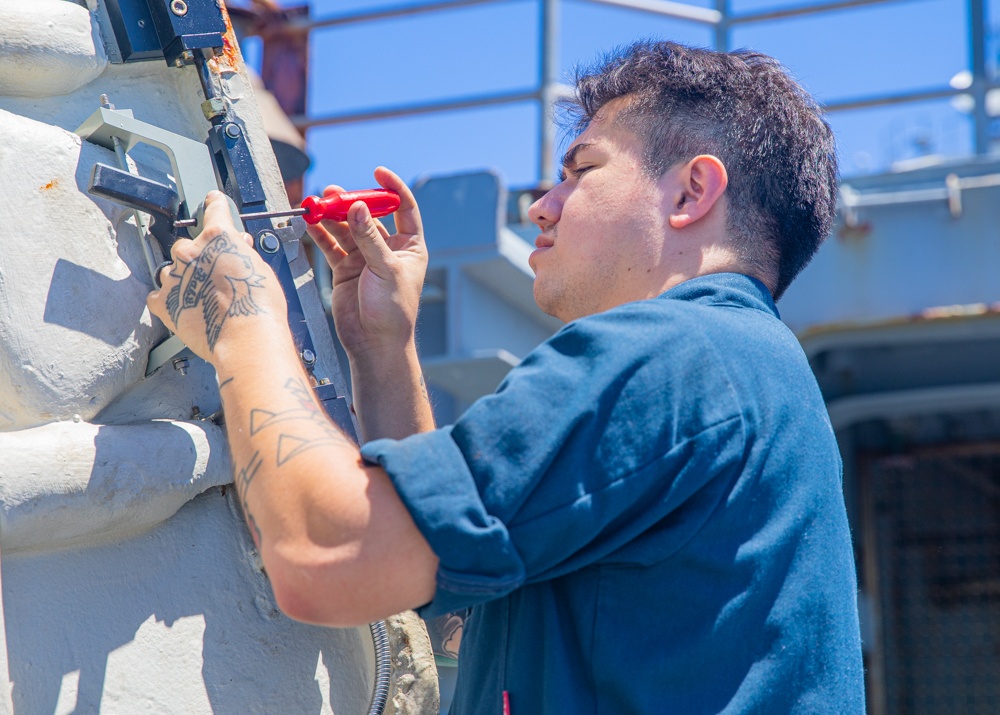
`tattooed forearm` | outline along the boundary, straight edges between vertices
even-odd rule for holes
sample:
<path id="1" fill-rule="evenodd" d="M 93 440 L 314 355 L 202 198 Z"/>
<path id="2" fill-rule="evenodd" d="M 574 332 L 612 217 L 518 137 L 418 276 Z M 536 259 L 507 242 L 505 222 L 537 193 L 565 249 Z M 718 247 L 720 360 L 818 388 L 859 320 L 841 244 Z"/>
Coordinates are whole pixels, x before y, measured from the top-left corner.
<path id="1" fill-rule="evenodd" d="M 213 351 L 226 317 L 242 315 L 246 316 L 258 314 L 263 311 L 253 298 L 253 290 L 262 287 L 265 276 L 256 272 L 250 258 L 240 252 L 237 246 L 226 232 L 222 232 L 207 245 L 198 258 L 188 264 L 180 260 L 171 268 L 171 275 L 181 281 L 169 291 L 166 303 L 171 318 L 176 325 L 184 311 L 194 309 L 200 305 L 203 314 L 209 351 Z"/>
<path id="2" fill-rule="evenodd" d="M 257 548 L 260 548 L 262 534 L 250 509 L 247 498 L 248 491 L 262 464 L 259 450 L 253 454 L 245 467 L 236 474 L 235 484 L 245 518 L 250 529 L 251 535 Z"/>
<path id="3" fill-rule="evenodd" d="M 295 404 L 288 408 L 274 411 L 257 408 L 251 409 L 249 420 L 249 435 L 257 448 L 246 465 L 236 473 L 235 484 L 246 520 L 255 543 L 260 549 L 262 534 L 249 505 L 248 494 L 264 463 L 261 446 L 269 443 L 259 441 L 263 437 L 276 447 L 275 466 L 280 467 L 297 456 L 311 449 L 325 445 L 350 442 L 317 406 L 312 397 L 312 392 L 303 378 L 290 378 L 284 385 L 285 391 L 293 397 Z M 220 390 L 231 383 L 230 379 L 221 383 Z"/>
<path id="4" fill-rule="evenodd" d="M 316 405 L 311 396 L 310 390 L 301 378 L 286 381 L 285 388 L 297 401 L 297 406 L 285 410 L 273 411 L 261 409 L 252 409 L 250 417 L 250 437 L 280 424 L 277 446 L 277 465 L 281 466 L 291 459 L 312 448 L 348 441 L 342 433 Z"/>

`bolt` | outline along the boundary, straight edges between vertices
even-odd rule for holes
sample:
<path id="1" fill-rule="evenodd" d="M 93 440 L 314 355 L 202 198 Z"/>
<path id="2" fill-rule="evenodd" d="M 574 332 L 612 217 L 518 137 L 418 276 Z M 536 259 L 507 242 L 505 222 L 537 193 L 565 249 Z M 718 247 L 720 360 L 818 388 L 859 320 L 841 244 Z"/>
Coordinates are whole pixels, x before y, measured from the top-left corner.
<path id="1" fill-rule="evenodd" d="M 311 366 L 315 364 L 316 358 L 315 354 L 310 349 L 304 349 L 300 354 L 301 359 L 306 365 Z"/>
<path id="2" fill-rule="evenodd" d="M 183 68 L 184 66 L 184 61 L 180 58 L 176 58 L 173 63 L 174 67 L 179 68 Z"/>
<path id="3" fill-rule="evenodd" d="M 190 364 L 188 358 L 175 358 L 172 362 L 174 369 L 178 372 L 183 376 L 186 375 Z"/>
<path id="4" fill-rule="evenodd" d="M 183 16 L 187 13 L 188 9 L 187 3 L 183 0 L 172 0 L 170 6 L 171 10 L 175 15 L 179 16 Z"/>
<path id="5" fill-rule="evenodd" d="M 225 130 L 226 135 L 231 138 L 234 139 L 238 138 L 240 134 L 240 128 L 234 123 L 227 123 Z"/>
<path id="6" fill-rule="evenodd" d="M 266 231 L 259 235 L 258 242 L 261 250 L 269 254 L 277 253 L 280 247 L 280 241 L 278 238 L 273 232 Z"/>
<path id="7" fill-rule="evenodd" d="M 100 104 L 102 108 L 109 109 L 115 109 L 114 105 L 110 103 L 108 95 L 104 93 L 102 93 L 99 98 Z"/>
<path id="8" fill-rule="evenodd" d="M 194 57 L 194 53 L 190 50 L 185 50 L 181 53 L 181 57 L 186 61 L 193 61 Z"/>
<path id="9" fill-rule="evenodd" d="M 143 19 L 139 19 L 137 24 L 140 28 L 144 28 L 145 26 L 145 20 Z"/>

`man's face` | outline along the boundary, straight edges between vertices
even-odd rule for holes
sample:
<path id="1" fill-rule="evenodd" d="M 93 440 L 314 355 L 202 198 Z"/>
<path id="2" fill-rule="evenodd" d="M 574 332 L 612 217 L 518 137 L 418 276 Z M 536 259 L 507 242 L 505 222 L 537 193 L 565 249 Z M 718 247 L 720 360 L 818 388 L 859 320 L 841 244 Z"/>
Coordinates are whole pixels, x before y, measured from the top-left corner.
<path id="1" fill-rule="evenodd" d="M 617 102 L 611 102 L 572 144 L 565 155 L 562 181 L 532 205 L 528 216 L 541 230 L 528 261 L 535 273 L 534 298 L 543 311 L 567 321 L 606 310 L 624 303 L 654 296 L 663 291 L 659 268 L 664 258 L 664 243 L 668 230 L 670 169 L 662 178 L 651 178 L 643 168 L 643 144 L 636 134 L 614 123 Z"/>

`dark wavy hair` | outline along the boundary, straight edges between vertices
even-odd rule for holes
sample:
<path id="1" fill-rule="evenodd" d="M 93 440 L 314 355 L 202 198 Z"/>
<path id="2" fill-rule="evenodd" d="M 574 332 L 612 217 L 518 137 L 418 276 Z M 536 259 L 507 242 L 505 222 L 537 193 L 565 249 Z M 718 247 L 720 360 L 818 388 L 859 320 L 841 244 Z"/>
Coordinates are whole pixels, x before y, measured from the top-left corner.
<path id="1" fill-rule="evenodd" d="M 724 53 L 667 42 L 641 41 L 610 54 L 595 65 L 577 72 L 575 97 L 562 102 L 563 117 L 575 132 L 583 131 L 605 105 L 618 98 L 627 98 L 616 120 L 637 134 L 644 143 L 646 170 L 655 178 L 671 167 L 702 154 L 714 154 L 727 167 L 728 230 L 740 259 L 755 271 L 774 280 L 774 295 L 777 300 L 831 231 L 836 205 L 838 167 L 833 134 L 819 107 L 774 58 L 748 50 Z"/>

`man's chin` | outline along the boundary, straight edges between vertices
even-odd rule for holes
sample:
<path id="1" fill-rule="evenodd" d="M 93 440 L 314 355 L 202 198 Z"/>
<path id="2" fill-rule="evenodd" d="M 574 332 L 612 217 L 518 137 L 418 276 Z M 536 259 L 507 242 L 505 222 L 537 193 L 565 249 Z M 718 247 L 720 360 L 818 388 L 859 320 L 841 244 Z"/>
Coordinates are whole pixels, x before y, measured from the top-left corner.
<path id="1" fill-rule="evenodd" d="M 544 312 L 550 315 L 554 315 L 551 309 L 551 303 L 548 296 L 545 291 L 541 288 L 539 280 L 536 275 L 536 278 L 533 284 L 533 297 L 537 306 Z"/>
<path id="2" fill-rule="evenodd" d="M 566 312 L 563 308 L 561 302 L 557 300 L 551 294 L 547 294 L 544 290 L 539 290 L 539 285 L 536 279 L 533 291 L 533 295 L 537 306 L 545 313 L 565 323 L 570 322 L 573 318 L 567 317 Z"/>

